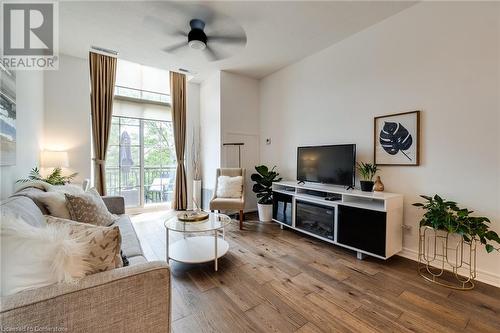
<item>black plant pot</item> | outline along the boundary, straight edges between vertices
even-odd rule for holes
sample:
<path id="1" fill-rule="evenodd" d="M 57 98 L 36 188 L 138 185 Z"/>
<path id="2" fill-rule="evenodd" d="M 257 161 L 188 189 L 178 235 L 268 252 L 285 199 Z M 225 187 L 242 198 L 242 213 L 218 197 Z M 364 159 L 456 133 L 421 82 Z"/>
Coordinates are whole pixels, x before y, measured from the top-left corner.
<path id="1" fill-rule="evenodd" d="M 361 189 L 363 191 L 368 192 L 372 192 L 373 190 L 374 182 L 372 181 L 360 181 Z"/>

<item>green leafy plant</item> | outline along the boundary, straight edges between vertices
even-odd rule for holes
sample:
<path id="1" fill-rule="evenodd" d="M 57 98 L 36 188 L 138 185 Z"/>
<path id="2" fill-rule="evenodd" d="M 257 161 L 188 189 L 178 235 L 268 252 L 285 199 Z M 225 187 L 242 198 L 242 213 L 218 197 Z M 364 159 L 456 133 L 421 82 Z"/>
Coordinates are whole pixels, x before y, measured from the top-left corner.
<path id="1" fill-rule="evenodd" d="M 278 177 L 279 173 L 275 171 L 276 167 L 275 165 L 270 171 L 267 166 L 263 165 L 259 166 L 256 166 L 255 169 L 258 172 L 251 175 L 251 180 L 255 182 L 252 189 L 259 199 L 258 204 L 272 204 L 272 183 L 281 181 L 283 179 Z"/>
<path id="2" fill-rule="evenodd" d="M 445 200 L 436 194 L 432 197 L 423 195 L 420 196 L 426 201 L 423 203 L 414 203 L 413 206 L 419 207 L 425 210 L 424 216 L 420 222 L 420 226 L 429 226 L 435 229 L 460 234 L 466 242 L 470 242 L 473 240 L 477 240 L 484 245 L 488 254 L 494 250 L 500 251 L 500 248 L 496 248 L 487 241 L 491 241 L 500 244 L 500 238 L 497 233 L 489 229 L 487 223 L 491 223 L 489 219 L 485 217 L 475 217 L 470 215 L 474 212 L 464 208 L 460 208 L 456 202 Z"/>
<path id="3" fill-rule="evenodd" d="M 48 183 L 52 185 L 64 185 L 71 182 L 79 173 L 74 173 L 67 176 L 62 176 L 62 170 L 60 167 L 54 168 L 54 170 L 45 178 L 41 175 L 39 167 L 34 167 L 30 172 L 27 178 L 20 179 L 15 182 L 18 183 L 23 183 L 31 181 L 42 181 Z"/>
<path id="4" fill-rule="evenodd" d="M 357 169 L 364 181 L 372 181 L 374 176 L 379 169 L 375 164 L 366 163 L 362 162 L 358 162 L 357 165 Z"/>

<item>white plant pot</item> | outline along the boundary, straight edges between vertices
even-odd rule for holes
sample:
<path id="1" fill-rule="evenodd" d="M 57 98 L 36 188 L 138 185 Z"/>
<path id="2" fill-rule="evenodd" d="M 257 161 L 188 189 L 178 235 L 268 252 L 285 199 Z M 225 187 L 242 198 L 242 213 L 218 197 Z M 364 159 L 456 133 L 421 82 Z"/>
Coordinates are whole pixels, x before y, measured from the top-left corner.
<path id="1" fill-rule="evenodd" d="M 258 210 L 259 220 L 263 222 L 268 222 L 272 221 L 272 208 L 273 208 L 272 204 L 258 204 Z"/>
<path id="2" fill-rule="evenodd" d="M 202 181 L 200 180 L 193 180 L 193 209 L 200 208 L 201 208 L 202 204 L 201 199 L 202 201 Z"/>

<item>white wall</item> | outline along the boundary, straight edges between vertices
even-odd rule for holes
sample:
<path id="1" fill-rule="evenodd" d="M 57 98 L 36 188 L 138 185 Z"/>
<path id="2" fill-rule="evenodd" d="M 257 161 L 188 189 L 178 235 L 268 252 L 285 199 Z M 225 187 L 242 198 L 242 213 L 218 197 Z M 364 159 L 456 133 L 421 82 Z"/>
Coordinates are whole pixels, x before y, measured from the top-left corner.
<path id="1" fill-rule="evenodd" d="M 44 149 L 51 150 L 68 150 L 70 171 L 79 172 L 76 182 L 91 177 L 91 134 L 89 69 L 88 60 L 60 54 L 58 71 L 47 71 L 45 75 L 45 121 L 44 130 L 45 138 Z"/>
<path id="2" fill-rule="evenodd" d="M 498 3 L 443 2 L 424 2 L 416 5 L 339 43 L 283 69 L 262 80 L 260 90 L 261 160 L 266 164 L 279 166 L 281 172 L 290 179 L 295 179 L 296 167 L 296 146 L 315 144 L 356 143 L 359 161 L 372 161 L 373 145 L 373 116 L 422 109 L 422 161 L 420 167 L 383 167 L 380 173 L 387 191 L 403 193 L 405 197 L 405 224 L 413 228 L 404 235 L 404 255 L 414 258 L 417 250 L 418 223 L 422 213 L 410 205 L 418 200 L 418 195 L 438 193 L 492 219 L 492 228 L 500 233 L 500 183 L 494 183 L 499 179 L 500 161 L 499 109 L 500 9 Z M 486 254 L 481 246 L 478 253 L 479 279 L 500 285 L 500 253 Z M 264 145 L 264 139 L 272 138 L 272 145 Z"/>
<path id="3" fill-rule="evenodd" d="M 252 191 L 252 183 L 250 176 L 254 171 L 254 167 L 259 164 L 260 160 L 259 150 L 259 136 L 260 132 L 259 109 L 260 105 L 259 98 L 259 80 L 223 71 L 221 73 L 221 127 L 222 143 L 245 143 L 241 148 L 241 167 L 246 169 L 246 200 L 245 211 L 256 210 L 256 198 Z M 238 167 L 238 147 L 234 146 L 223 146 L 221 156 L 223 167 Z"/>
<path id="4" fill-rule="evenodd" d="M 32 168 L 39 165 L 41 147 L 43 146 L 44 96 L 44 71 L 17 71 L 16 86 L 17 117 L 16 122 L 17 133 L 16 162 L 16 166 L 0 166 L 0 178 L 1 188 L 0 199 L 4 199 L 13 193 L 15 186 L 15 180 L 26 177 Z"/>
<path id="5" fill-rule="evenodd" d="M 200 139 L 202 179 L 202 199 L 204 208 L 208 208 L 209 201 L 213 192 L 215 185 L 215 170 L 221 166 L 221 128 L 220 87 L 220 71 L 203 81 L 200 87 Z"/>

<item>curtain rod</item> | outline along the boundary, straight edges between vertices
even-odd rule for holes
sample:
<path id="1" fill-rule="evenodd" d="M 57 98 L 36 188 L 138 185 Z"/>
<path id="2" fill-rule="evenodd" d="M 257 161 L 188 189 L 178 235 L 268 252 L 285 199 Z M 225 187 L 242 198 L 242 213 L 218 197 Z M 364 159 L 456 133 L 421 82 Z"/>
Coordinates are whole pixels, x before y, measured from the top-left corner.
<path id="1" fill-rule="evenodd" d="M 118 52 L 113 50 L 100 47 L 96 46 L 91 46 L 91 52 L 94 51 L 98 51 L 95 53 L 98 53 L 114 57 L 118 57 Z"/>
<path id="2" fill-rule="evenodd" d="M 236 146 L 240 146 L 245 144 L 243 143 L 223 143 L 223 146 L 230 146 L 228 145 Z"/>

